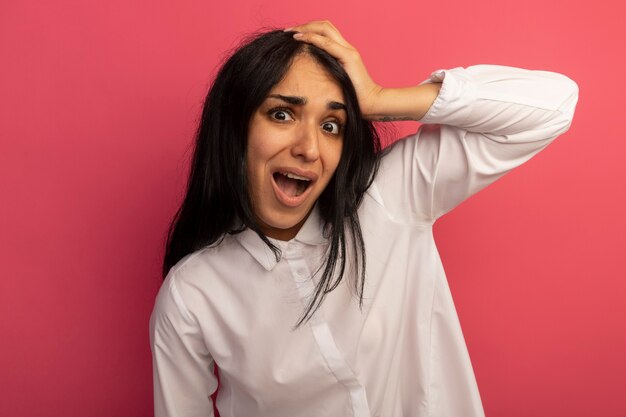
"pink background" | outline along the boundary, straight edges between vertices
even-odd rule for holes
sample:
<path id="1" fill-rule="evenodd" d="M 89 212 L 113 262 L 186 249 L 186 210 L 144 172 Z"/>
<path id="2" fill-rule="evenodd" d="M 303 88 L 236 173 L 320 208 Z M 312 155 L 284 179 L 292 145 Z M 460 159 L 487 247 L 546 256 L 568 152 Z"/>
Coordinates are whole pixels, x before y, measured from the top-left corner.
<path id="1" fill-rule="evenodd" d="M 476 3 L 463 0 L 433 1 L 310 1 L 137 2 L 121 1 L 1 1 L 0 6 L 0 257 L 3 271 L 0 287 L 0 416 L 148 416 L 152 414 L 152 383 L 148 320 L 159 284 L 165 232 L 184 190 L 191 140 L 204 94 L 220 60 L 242 35 L 263 26 L 288 26 L 314 19 L 330 19 L 360 51 L 374 79 L 385 86 L 407 86 L 424 80 L 435 69 L 478 64 L 498 64 L 561 72 L 575 80 L 581 89 L 572 129 L 539 155 L 442 218 L 434 229 L 473 362 L 487 417 L 625 416 L 626 334 L 626 254 L 626 142 L 618 127 L 625 122 L 624 4 L 621 0 L 588 2 L 506 1 Z M 398 124 L 398 135 L 415 131 L 417 123 Z"/>

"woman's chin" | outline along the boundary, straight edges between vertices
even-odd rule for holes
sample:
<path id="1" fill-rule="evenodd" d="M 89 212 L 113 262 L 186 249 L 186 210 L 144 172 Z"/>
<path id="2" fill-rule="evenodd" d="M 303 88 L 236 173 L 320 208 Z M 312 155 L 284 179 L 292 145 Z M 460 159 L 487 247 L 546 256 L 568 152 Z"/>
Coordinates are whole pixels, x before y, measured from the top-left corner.
<path id="1" fill-rule="evenodd" d="M 286 241 L 293 239 L 297 234 L 308 217 L 308 212 L 305 216 L 292 219 L 286 219 L 284 215 L 279 219 L 258 219 L 261 230 L 266 236 L 274 239 Z"/>

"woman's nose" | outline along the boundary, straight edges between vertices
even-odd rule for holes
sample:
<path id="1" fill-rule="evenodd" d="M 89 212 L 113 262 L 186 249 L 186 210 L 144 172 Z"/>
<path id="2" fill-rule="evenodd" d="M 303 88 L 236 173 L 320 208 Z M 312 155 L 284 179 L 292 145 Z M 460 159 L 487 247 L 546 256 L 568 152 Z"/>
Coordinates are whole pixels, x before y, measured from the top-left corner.
<path id="1" fill-rule="evenodd" d="M 308 123 L 301 126 L 297 133 L 297 137 L 292 148 L 292 154 L 294 157 L 302 159 L 307 162 L 313 162 L 319 158 L 319 127 L 313 123 Z"/>

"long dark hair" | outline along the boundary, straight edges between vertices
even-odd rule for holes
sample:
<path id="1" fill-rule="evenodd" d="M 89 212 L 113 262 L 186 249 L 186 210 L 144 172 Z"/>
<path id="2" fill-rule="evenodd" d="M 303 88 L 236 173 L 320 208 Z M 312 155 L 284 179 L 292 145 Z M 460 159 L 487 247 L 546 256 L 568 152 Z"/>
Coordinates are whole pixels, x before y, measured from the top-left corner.
<path id="1" fill-rule="evenodd" d="M 195 141 L 195 148 L 185 197 L 169 228 L 162 271 L 164 279 L 171 267 L 187 255 L 209 245 L 219 244 L 225 236 L 250 228 L 271 248 L 279 260 L 280 251 L 261 231 L 255 219 L 248 190 L 246 170 L 246 156 L 249 120 L 274 86 L 284 77 L 295 57 L 303 53 L 309 54 L 337 81 L 343 92 L 347 114 L 341 159 L 333 177 L 318 199 L 318 206 L 330 240 L 321 277 L 312 298 L 295 327 L 310 319 L 328 293 L 338 286 L 347 269 L 347 244 L 353 248 L 351 269 L 354 275 L 354 287 L 362 308 L 365 274 L 365 249 L 357 211 L 365 192 L 370 185 L 378 168 L 381 147 L 379 136 L 372 123 L 362 118 L 355 90 L 348 75 L 336 59 L 322 49 L 293 39 L 293 32 L 273 31 L 252 35 L 228 58 L 219 71 L 207 95 Z"/>

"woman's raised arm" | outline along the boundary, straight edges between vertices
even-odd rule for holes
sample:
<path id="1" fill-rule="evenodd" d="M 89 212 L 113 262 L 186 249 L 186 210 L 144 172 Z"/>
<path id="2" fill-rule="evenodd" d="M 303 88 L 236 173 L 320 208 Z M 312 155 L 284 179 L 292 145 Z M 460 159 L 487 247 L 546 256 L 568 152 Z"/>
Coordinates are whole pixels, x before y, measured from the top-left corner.
<path id="1" fill-rule="evenodd" d="M 418 221 L 432 222 L 455 207 L 461 202 L 528 160 L 551 143 L 554 139 L 568 130 L 571 124 L 578 98 L 578 85 L 566 76 L 554 72 L 524 69 L 497 65 L 478 65 L 435 71 L 422 84 L 443 81 L 440 93 L 422 120 L 424 124 L 417 133 L 394 145 L 382 166 L 378 186 L 382 200 L 395 201 L 400 193 L 408 207 L 388 207 L 391 211 L 402 210 Z M 403 214 L 397 211 L 394 216 Z"/>

